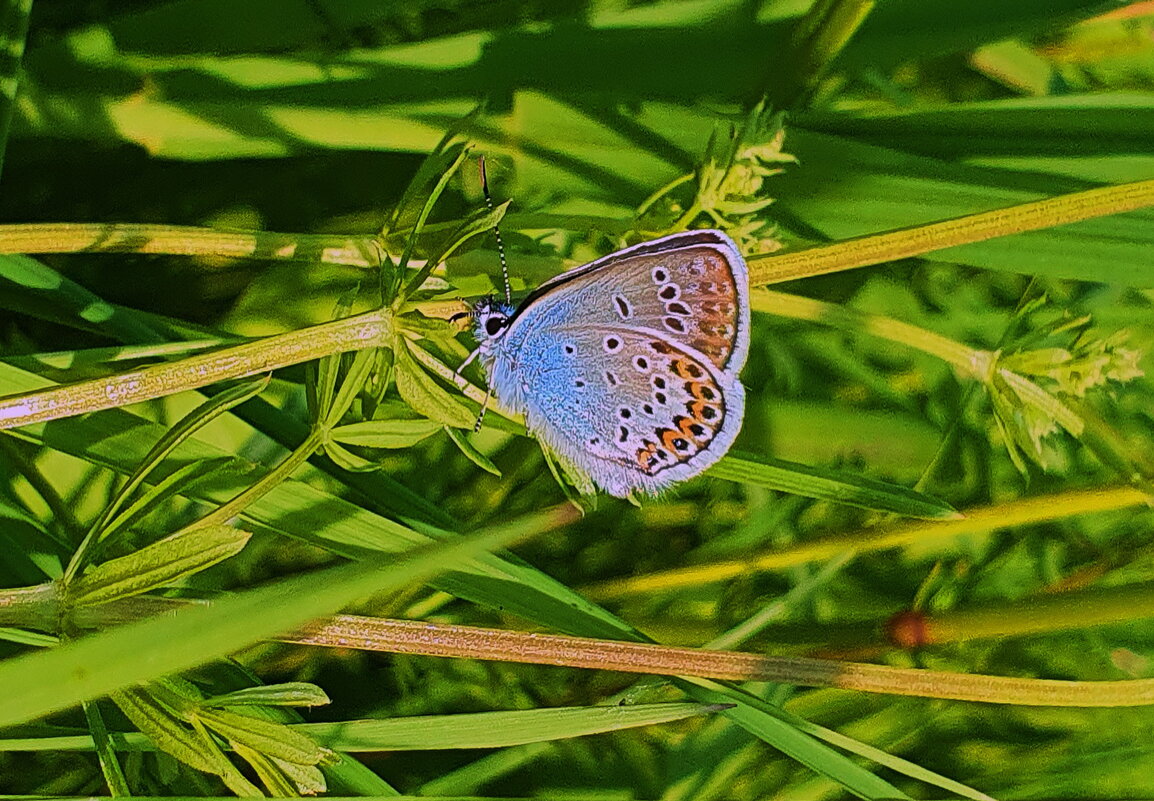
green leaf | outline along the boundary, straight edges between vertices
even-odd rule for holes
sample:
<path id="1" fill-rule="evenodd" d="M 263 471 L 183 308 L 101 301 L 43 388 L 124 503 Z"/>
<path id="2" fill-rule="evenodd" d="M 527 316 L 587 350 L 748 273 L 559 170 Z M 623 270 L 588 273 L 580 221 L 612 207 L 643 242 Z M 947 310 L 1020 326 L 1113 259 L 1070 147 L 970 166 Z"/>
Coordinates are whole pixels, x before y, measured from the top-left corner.
<path id="1" fill-rule="evenodd" d="M 51 647 L 59 644 L 60 640 L 55 636 L 8 627 L 0 627 L 0 640 L 36 647 Z"/>
<path id="2" fill-rule="evenodd" d="M 333 440 L 344 444 L 364 447 L 393 449 L 410 447 L 444 428 L 439 422 L 425 418 L 415 419 L 382 419 L 348 424 L 336 427 L 331 431 L 330 436 Z M 448 432 L 456 430 L 447 427 Z"/>
<path id="3" fill-rule="evenodd" d="M 330 699 L 321 688 L 314 684 L 303 682 L 289 682 L 279 684 L 252 686 L 231 692 L 206 698 L 201 703 L 204 707 L 225 707 L 254 705 L 261 706 L 304 706 L 309 707 L 330 704 Z"/>
<path id="4" fill-rule="evenodd" d="M 105 301 L 89 290 L 36 259 L 23 255 L 0 255 L 0 286 L 3 290 L 5 310 L 48 319 L 73 327 L 114 336 L 130 343 L 142 343 L 155 342 L 159 335 L 152 327 L 138 317 Z"/>
<path id="5" fill-rule="evenodd" d="M 385 751 L 495 748 L 581 736 L 673 721 L 716 712 L 726 705 L 691 703 L 656 703 L 649 704 L 556 708 L 352 721 L 333 723 L 303 724 L 298 728 L 334 750 L 349 751 Z"/>
<path id="6" fill-rule="evenodd" d="M 379 470 L 381 466 L 380 463 L 367 459 L 356 454 L 337 443 L 330 440 L 323 443 L 323 452 L 341 469 L 354 473 L 359 472 L 369 472 Z"/>
<path id="7" fill-rule="evenodd" d="M 197 482 L 209 476 L 217 470 L 226 468 L 231 460 L 226 457 L 212 459 L 196 460 L 178 468 L 143 493 L 106 524 L 103 530 L 105 538 L 112 537 L 121 529 L 130 528 L 173 497 L 185 494 Z"/>
<path id="8" fill-rule="evenodd" d="M 823 500 L 924 519 L 957 519 L 960 515 L 951 506 L 940 500 L 908 488 L 870 478 L 758 456 L 744 452 L 732 451 L 709 470 L 709 475 L 765 487 L 771 489 Z"/>
<path id="9" fill-rule="evenodd" d="M 275 798 L 289 798 L 298 796 L 296 788 L 292 782 L 272 759 L 258 750 L 250 747 L 241 742 L 231 742 L 230 744 L 238 755 L 242 757 L 252 768 L 271 796 Z"/>
<path id="10" fill-rule="evenodd" d="M 847 136 L 833 136 L 793 127 L 788 138 L 789 148 L 806 167 L 774 178 L 781 211 L 834 240 L 940 221 L 1094 187 L 1096 183 L 1057 176 L 961 164 L 864 143 Z M 1042 230 L 1015 234 L 925 254 L 922 258 L 937 262 L 960 263 L 991 270 L 1140 287 L 1154 287 L 1154 211 L 1147 209 Z M 1054 122 L 1040 117 L 1037 124 L 1047 126 L 1047 135 L 1052 135 Z"/>
<path id="11" fill-rule="evenodd" d="M 224 709 L 202 708 L 195 713 L 198 719 L 207 727 L 235 744 L 242 744 L 268 756 L 275 756 L 290 762 L 313 765 L 318 764 L 327 752 L 306 735 L 277 722 Z"/>
<path id="12" fill-rule="evenodd" d="M 1019 0 L 1010 6 L 997 0 L 973 0 L 963 4 L 922 0 L 889 0 L 878 5 L 838 61 L 844 68 L 854 70 L 867 69 L 886 70 L 901 63 L 908 63 L 915 59 L 964 51 L 981 44 L 1020 36 L 1027 37 L 1052 31 L 1086 18 L 1117 8 L 1116 4 L 1099 0 Z"/>
<path id="13" fill-rule="evenodd" d="M 447 245 L 435 257 L 428 259 L 425 265 L 417 272 L 406 286 L 401 297 L 406 298 L 418 290 L 435 268 L 446 260 L 463 244 L 474 236 L 494 229 L 504 217 L 511 201 L 506 201 L 499 205 L 479 210 L 466 219 L 449 237 Z"/>
<path id="14" fill-rule="evenodd" d="M 466 145 L 464 142 L 450 142 L 456 134 L 452 131 L 447 131 L 436 145 L 431 149 L 407 185 L 401 200 L 395 208 L 388 227 L 390 231 L 415 227 L 423 210 L 427 205 L 432 192 L 429 185 L 434 185 L 446 175 L 454 172 L 464 158 Z"/>
<path id="15" fill-rule="evenodd" d="M 426 172 L 436 164 L 441 150 L 446 159 L 452 154 L 452 160 L 448 162 L 425 198 L 413 221 L 411 230 L 406 238 L 404 247 L 391 280 L 382 281 L 382 301 L 395 308 L 405 299 L 400 287 L 404 272 L 408 266 L 425 223 L 435 204 L 466 157 L 468 148 L 462 143 L 449 144 L 455 133 L 450 129 L 441 140 L 433 157 L 426 160 L 402 201 L 417 198 L 424 189 Z M 399 222 L 403 209 L 401 205 L 394 216 L 394 223 Z"/>
<path id="16" fill-rule="evenodd" d="M 454 535 L 422 523 L 418 530 L 361 507 L 309 483 L 289 479 L 245 510 L 244 518 L 266 528 L 350 558 L 393 552 Z M 509 555 L 484 555 L 473 563 L 433 580 L 432 585 L 468 600 L 521 615 L 558 631 L 595 637 L 637 636 L 632 628 L 573 589 Z M 21 433 L 87 462 L 121 472 L 130 472 L 164 429 L 123 409 L 112 409 L 100 414 L 21 429 Z M 195 485 L 189 498 L 210 505 L 223 503 L 267 471 L 265 466 L 233 456 L 233 469 L 216 473 L 214 482 Z M 0 392 L 16 392 L 43 387 L 46 381 L 0 362 Z M 196 439 L 186 443 L 183 453 L 187 458 L 206 459 L 229 455 L 213 445 Z M 551 526 L 555 515 L 545 514 L 523 524 Z"/>
<path id="17" fill-rule="evenodd" d="M 131 795 L 123 770 L 109 737 L 105 722 L 96 701 L 83 703 L 83 708 L 100 766 L 111 796 L 127 797 Z"/>
<path id="18" fill-rule="evenodd" d="M 233 407 L 259 394 L 268 384 L 269 376 L 262 376 L 237 383 L 211 398 L 191 412 L 163 434 L 99 518 L 91 527 L 66 568 L 64 576 L 64 582 L 70 582 L 84 565 L 92 549 L 104 538 L 106 525 L 112 521 L 121 507 L 153 470 L 179 446 L 205 425 L 224 414 Z"/>
<path id="19" fill-rule="evenodd" d="M 569 707 L 356 720 L 291 725 L 291 730 L 323 747 L 345 752 L 503 748 L 526 743 L 542 742 L 659 724 L 717 713 L 731 707 L 729 703 L 666 702 L 662 703 Z M 36 751 L 59 750 L 87 750 L 93 747 L 91 737 L 80 735 L 0 740 L 0 749 L 13 750 L 20 748 Z M 130 734 L 123 737 L 120 744 L 127 750 L 148 746 Z"/>
<path id="20" fill-rule="evenodd" d="M 228 759 L 210 738 L 201 736 L 198 732 L 177 721 L 166 709 L 156 702 L 146 690 L 132 688 L 110 693 L 112 699 L 134 726 L 138 729 L 159 749 L 200 771 L 220 775 L 225 769 L 223 764 Z"/>
<path id="21" fill-rule="evenodd" d="M 892 785 L 798 728 L 791 719 L 792 715 L 742 689 L 703 679 L 678 679 L 674 682 L 692 690 L 693 695 L 700 699 L 725 704 L 737 703 L 721 713 L 776 749 L 847 788 L 854 788 L 855 794 L 868 799 L 908 799 L 909 797 Z"/>
<path id="22" fill-rule="evenodd" d="M 449 437 L 467 458 L 480 468 L 498 477 L 502 475 L 500 471 L 493 462 L 476 448 L 472 443 L 465 432 L 459 429 L 445 426 L 444 430 Z"/>
<path id="23" fill-rule="evenodd" d="M 0 45 L 5 56 L 0 74 L 0 165 L 3 165 L 3 154 L 6 149 L 16 94 L 18 79 L 21 69 L 21 61 L 26 44 L 32 0 L 8 0 L 0 13 Z"/>
<path id="24" fill-rule="evenodd" d="M 247 532 L 225 525 L 216 525 L 179 532 L 129 555 L 105 562 L 93 568 L 69 585 L 68 598 L 75 606 L 92 605 L 140 594 L 175 582 L 235 555 L 246 545 L 251 535 Z"/>
<path id="25" fill-rule="evenodd" d="M 395 382 L 400 395 L 416 412 L 445 425 L 458 428 L 472 428 L 476 416 L 435 381 L 412 356 L 410 349 L 418 347 L 401 337 L 395 350 Z"/>
<path id="26" fill-rule="evenodd" d="M 328 789 L 324 775 L 318 767 L 311 765 L 303 765 L 286 761 L 275 757 L 270 757 L 271 760 L 288 779 L 292 781 L 297 792 L 303 795 L 316 795 L 324 792 Z"/>
<path id="27" fill-rule="evenodd" d="M 336 425 L 349 410 L 364 386 L 377 362 L 376 349 L 360 350 L 352 356 L 351 362 L 329 407 L 322 409 L 324 423 L 330 426 Z"/>

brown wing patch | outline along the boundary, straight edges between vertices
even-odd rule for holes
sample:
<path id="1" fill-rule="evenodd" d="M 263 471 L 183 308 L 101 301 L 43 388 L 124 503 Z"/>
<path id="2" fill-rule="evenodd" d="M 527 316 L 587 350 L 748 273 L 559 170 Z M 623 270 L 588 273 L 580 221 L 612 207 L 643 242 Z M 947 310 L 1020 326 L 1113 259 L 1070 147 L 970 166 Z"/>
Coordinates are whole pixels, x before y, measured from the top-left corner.
<path id="1" fill-rule="evenodd" d="M 655 300 L 662 305 L 661 325 L 663 329 L 708 357 L 717 367 L 723 367 L 733 350 L 740 322 L 737 290 L 731 266 L 723 255 L 709 248 L 694 248 L 679 252 L 646 257 L 652 263 L 649 272 L 654 284 Z"/>
<path id="2" fill-rule="evenodd" d="M 635 256 L 629 259 L 627 270 L 619 263 L 620 286 L 609 289 L 606 305 L 620 321 L 657 330 L 674 343 L 688 345 L 707 357 L 715 366 L 724 367 L 734 350 L 740 324 L 739 293 L 733 267 L 724 254 L 710 247 L 700 246 Z"/>

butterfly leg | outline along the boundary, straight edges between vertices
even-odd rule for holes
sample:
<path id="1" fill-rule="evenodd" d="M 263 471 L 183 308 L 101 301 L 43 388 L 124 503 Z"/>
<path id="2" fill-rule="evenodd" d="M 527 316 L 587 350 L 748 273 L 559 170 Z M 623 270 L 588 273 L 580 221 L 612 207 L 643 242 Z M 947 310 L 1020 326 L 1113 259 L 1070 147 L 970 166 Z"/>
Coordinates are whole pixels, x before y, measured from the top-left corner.
<path id="1" fill-rule="evenodd" d="M 474 433 L 480 432 L 483 420 L 487 411 L 487 408 L 493 395 L 491 388 L 486 393 L 484 400 L 482 404 L 476 421 L 473 429 Z"/>
<path id="2" fill-rule="evenodd" d="M 470 363 L 476 359 L 480 352 L 480 348 L 472 351 L 468 357 L 459 365 L 454 372 L 454 381 L 459 387 L 463 388 L 468 382 L 462 376 L 463 371 Z"/>

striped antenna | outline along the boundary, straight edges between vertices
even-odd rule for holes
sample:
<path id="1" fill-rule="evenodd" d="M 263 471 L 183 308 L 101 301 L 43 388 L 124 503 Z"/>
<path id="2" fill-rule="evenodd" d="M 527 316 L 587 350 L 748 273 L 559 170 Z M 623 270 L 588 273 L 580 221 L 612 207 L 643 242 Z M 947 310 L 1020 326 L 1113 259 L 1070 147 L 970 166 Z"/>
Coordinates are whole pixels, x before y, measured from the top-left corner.
<path id="1" fill-rule="evenodd" d="M 511 289 L 505 253 L 499 227 L 494 225 L 493 230 L 497 245 L 503 280 L 506 303 L 512 305 Z M 487 175 L 484 155 L 480 155 L 479 160 L 480 177 L 487 207 L 492 212 L 493 204 L 487 181 Z"/>

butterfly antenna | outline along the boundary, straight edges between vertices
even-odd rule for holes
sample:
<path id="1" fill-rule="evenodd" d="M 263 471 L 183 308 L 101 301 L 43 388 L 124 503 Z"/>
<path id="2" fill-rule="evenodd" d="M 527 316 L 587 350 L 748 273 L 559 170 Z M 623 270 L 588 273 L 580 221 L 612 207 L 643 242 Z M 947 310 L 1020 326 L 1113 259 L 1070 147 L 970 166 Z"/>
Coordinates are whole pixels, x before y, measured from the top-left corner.
<path id="1" fill-rule="evenodd" d="M 499 226 L 494 225 L 493 230 L 495 236 L 502 273 L 506 303 L 512 306 L 511 289 L 505 252 Z M 482 186 L 487 208 L 491 212 L 494 207 L 487 181 L 487 174 L 485 164 L 485 158 L 482 154 L 479 158 L 479 167 Z"/>

